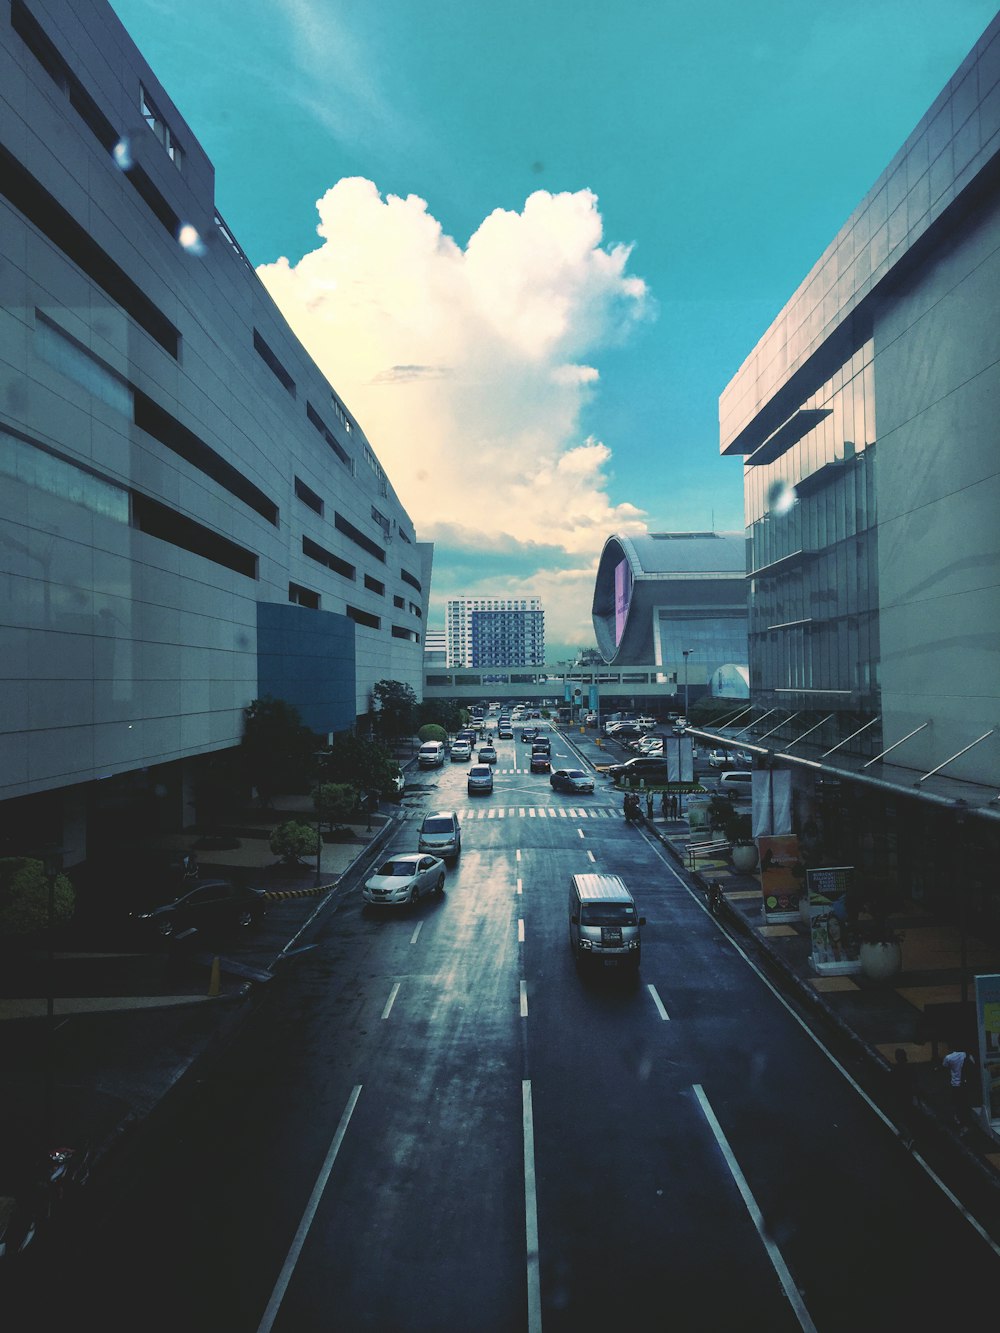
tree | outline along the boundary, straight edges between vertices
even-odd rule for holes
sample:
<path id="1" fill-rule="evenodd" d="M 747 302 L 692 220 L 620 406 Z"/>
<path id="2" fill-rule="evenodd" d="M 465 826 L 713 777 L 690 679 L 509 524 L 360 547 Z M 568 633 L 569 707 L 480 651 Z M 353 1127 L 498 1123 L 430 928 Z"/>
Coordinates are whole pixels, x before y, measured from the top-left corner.
<path id="1" fill-rule="evenodd" d="M 456 732 L 464 725 L 468 717 L 468 713 L 452 700 L 446 699 L 425 699 L 419 704 L 417 712 L 417 722 L 420 728 L 430 723 L 437 724 L 447 732 Z"/>
<path id="2" fill-rule="evenodd" d="M 418 700 L 411 686 L 402 682 L 383 679 L 376 683 L 372 691 L 372 698 L 375 727 L 379 735 L 390 740 L 413 734 Z"/>
<path id="3" fill-rule="evenodd" d="M 399 766 L 387 747 L 378 741 L 367 741 L 349 732 L 336 735 L 329 749 L 324 753 L 321 763 L 323 775 L 327 782 L 349 784 L 359 797 L 372 791 L 390 793 Z"/>
<path id="4" fill-rule="evenodd" d="M 34 935 L 49 926 L 50 884 L 42 861 L 26 857 L 0 858 L 0 938 L 20 937 Z M 75 905 L 75 893 L 71 882 L 66 875 L 60 873 L 55 878 L 52 897 L 52 925 L 64 924 L 72 918 Z"/>
<path id="5" fill-rule="evenodd" d="M 439 725 L 435 723 L 428 723 L 420 728 L 418 734 L 418 738 L 422 743 L 430 741 L 437 741 L 443 743 L 447 742 L 447 732 Z"/>
<path id="6" fill-rule="evenodd" d="M 244 731 L 241 743 L 241 756 L 248 781 L 256 788 L 261 805 L 268 808 L 276 794 L 306 791 L 315 766 L 313 756 L 320 746 L 322 740 L 303 724 L 297 709 L 284 701 L 266 696 L 252 702 L 244 711 Z"/>
<path id="7" fill-rule="evenodd" d="M 330 825 L 346 822 L 357 806 L 357 792 L 352 784 L 339 782 L 327 782 L 319 786 L 314 798 L 314 805 L 320 820 Z"/>
<path id="8" fill-rule="evenodd" d="M 286 864 L 295 864 L 303 857 L 315 851 L 317 842 L 317 832 L 307 825 L 290 820 L 278 825 L 274 830 L 270 839 L 270 848 L 273 854 L 282 858 Z"/>

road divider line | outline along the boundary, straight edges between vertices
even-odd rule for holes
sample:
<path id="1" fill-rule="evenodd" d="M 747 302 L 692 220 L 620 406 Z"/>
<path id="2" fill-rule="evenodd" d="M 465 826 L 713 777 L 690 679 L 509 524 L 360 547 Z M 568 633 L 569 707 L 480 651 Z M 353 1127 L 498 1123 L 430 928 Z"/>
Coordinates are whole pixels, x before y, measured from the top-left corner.
<path id="1" fill-rule="evenodd" d="M 789 1271 L 779 1248 L 767 1233 L 763 1216 L 701 1085 L 692 1085 L 695 1095 L 751 1217 L 778 1277 L 786 1297 L 791 1305 L 801 1328 L 806 1333 L 816 1333 L 815 1326 Z"/>
<path id="2" fill-rule="evenodd" d="M 585 836 L 584 831 L 578 827 L 577 831 L 579 838 L 583 839 Z"/>
<path id="3" fill-rule="evenodd" d="M 519 984 L 520 998 L 520 1016 L 526 1019 L 528 1011 L 527 986 L 525 980 L 521 980 Z"/>
<path id="4" fill-rule="evenodd" d="M 530 1080 L 522 1080 L 522 1087 L 526 1237 L 528 1333 L 541 1333 L 542 1327 L 540 1285 L 540 1268 L 533 1130 L 532 1091 Z"/>
<path id="5" fill-rule="evenodd" d="M 588 859 L 592 862 L 595 862 L 595 856 L 593 852 L 588 849 L 586 854 Z"/>
<path id="6" fill-rule="evenodd" d="M 669 1021 L 669 1017 L 654 985 L 652 984 L 647 984 L 647 988 L 659 1013 L 662 1020 Z"/>
<path id="7" fill-rule="evenodd" d="M 516 894 L 522 894 L 522 880 L 519 876 L 516 881 Z"/>
<path id="8" fill-rule="evenodd" d="M 262 1318 L 258 1326 L 257 1333 L 270 1333 L 305 1242 L 361 1092 L 363 1085 L 355 1085 L 349 1098 L 307 1204 Z"/>
<path id="9" fill-rule="evenodd" d="M 423 923 L 422 919 L 415 927 L 410 941 L 411 945 L 416 943 L 418 937 L 422 928 Z"/>
<path id="10" fill-rule="evenodd" d="M 523 944 L 525 936 L 524 927 L 524 922 L 523 918 L 518 918 L 518 942 Z"/>
<path id="11" fill-rule="evenodd" d="M 395 983 L 392 988 L 390 995 L 383 1012 L 381 1016 L 383 1020 L 388 1018 L 402 983 Z"/>

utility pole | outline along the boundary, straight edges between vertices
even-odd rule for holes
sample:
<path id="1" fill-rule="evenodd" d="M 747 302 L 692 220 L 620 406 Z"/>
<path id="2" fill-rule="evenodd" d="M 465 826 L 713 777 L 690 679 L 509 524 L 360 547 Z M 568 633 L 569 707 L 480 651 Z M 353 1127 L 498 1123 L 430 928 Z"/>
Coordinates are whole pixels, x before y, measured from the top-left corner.
<path id="1" fill-rule="evenodd" d="M 689 717 L 688 675 L 688 658 L 693 649 L 682 650 L 682 654 L 684 661 L 684 680 L 685 702 L 685 720 Z"/>

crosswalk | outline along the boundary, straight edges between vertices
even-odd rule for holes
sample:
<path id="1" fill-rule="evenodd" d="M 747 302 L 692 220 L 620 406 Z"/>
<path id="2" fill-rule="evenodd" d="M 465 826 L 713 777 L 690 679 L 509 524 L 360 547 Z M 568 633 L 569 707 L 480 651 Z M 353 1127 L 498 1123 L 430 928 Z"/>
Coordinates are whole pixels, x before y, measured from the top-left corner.
<path id="1" fill-rule="evenodd" d="M 622 819 L 622 812 L 618 807 L 602 806 L 574 807 L 550 806 L 511 806 L 481 805 L 476 804 L 458 810 L 461 819 L 471 821 L 476 820 L 514 818 L 589 819 Z"/>

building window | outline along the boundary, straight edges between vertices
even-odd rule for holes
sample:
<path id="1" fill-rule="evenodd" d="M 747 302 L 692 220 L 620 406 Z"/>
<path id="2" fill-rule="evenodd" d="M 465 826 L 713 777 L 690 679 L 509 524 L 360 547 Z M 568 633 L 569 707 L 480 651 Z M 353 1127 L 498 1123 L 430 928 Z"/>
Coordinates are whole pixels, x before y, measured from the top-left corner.
<path id="1" fill-rule="evenodd" d="M 340 460 L 353 474 L 354 470 L 354 463 L 351 457 L 336 439 L 312 404 L 307 399 L 307 418 L 317 431 L 323 436 L 329 447 L 333 450 Z"/>
<path id="2" fill-rule="evenodd" d="M 376 593 L 381 596 L 385 596 L 385 584 L 367 574 L 364 575 L 364 584 L 367 589 Z"/>
<path id="3" fill-rule="evenodd" d="M 422 618 L 422 612 L 420 607 L 410 601 L 409 606 L 410 612 L 419 618 Z"/>
<path id="4" fill-rule="evenodd" d="M 292 377 L 260 334 L 255 327 L 253 334 L 253 345 L 258 354 L 290 395 L 296 398 L 296 384 Z"/>
<path id="5" fill-rule="evenodd" d="M 324 514 L 324 503 L 320 496 L 313 491 L 309 486 L 296 476 L 294 480 L 295 496 L 320 516 Z"/>
<path id="6" fill-rule="evenodd" d="M 345 609 L 346 615 L 356 623 L 363 626 L 374 629 L 380 629 L 381 621 L 379 617 L 352 606 L 348 605 Z"/>
<path id="7" fill-rule="evenodd" d="M 388 539 L 391 532 L 391 527 L 390 520 L 384 515 L 373 505 L 371 507 L 371 514 L 373 521 L 379 525 L 383 530 Z"/>
<path id="8" fill-rule="evenodd" d="M 172 129 L 156 108 L 146 89 L 140 83 L 140 108 L 143 118 L 163 145 L 168 155 L 178 169 L 182 169 L 183 152 Z"/>
<path id="9" fill-rule="evenodd" d="M 132 526 L 142 532 L 223 566 L 252 579 L 257 579 L 257 556 L 229 539 L 146 495 L 131 491 Z"/>
<path id="10" fill-rule="evenodd" d="M 352 581 L 356 580 L 356 568 L 309 538 L 303 535 L 302 542 L 302 548 L 303 554 L 330 569 L 341 576 Z"/>
<path id="11" fill-rule="evenodd" d="M 405 609 L 406 602 L 402 596 L 394 595 L 393 598 L 393 603 L 396 608 L 401 609 Z"/>
<path id="12" fill-rule="evenodd" d="M 391 631 L 392 637 L 409 641 L 419 643 L 420 637 L 418 633 L 405 627 L 393 625 Z"/>
<path id="13" fill-rule="evenodd" d="M 40 311 L 36 309 L 35 345 L 41 357 L 60 373 L 73 380 L 91 394 L 129 418 L 133 415 L 133 400 L 131 386 L 91 352 L 66 333 Z"/>
<path id="14" fill-rule="evenodd" d="M 320 609 L 320 598 L 319 594 L 291 581 L 288 586 L 288 596 L 289 602 L 312 609 Z"/>
<path id="15" fill-rule="evenodd" d="M 385 553 L 378 545 L 359 530 L 342 515 L 338 511 L 335 515 L 335 526 L 341 533 L 381 562 L 385 563 L 386 559 Z"/>
<path id="16" fill-rule="evenodd" d="M 414 588 L 418 591 L 422 591 L 422 585 L 414 576 L 404 569 L 401 569 L 400 574 L 402 580 Z"/>

